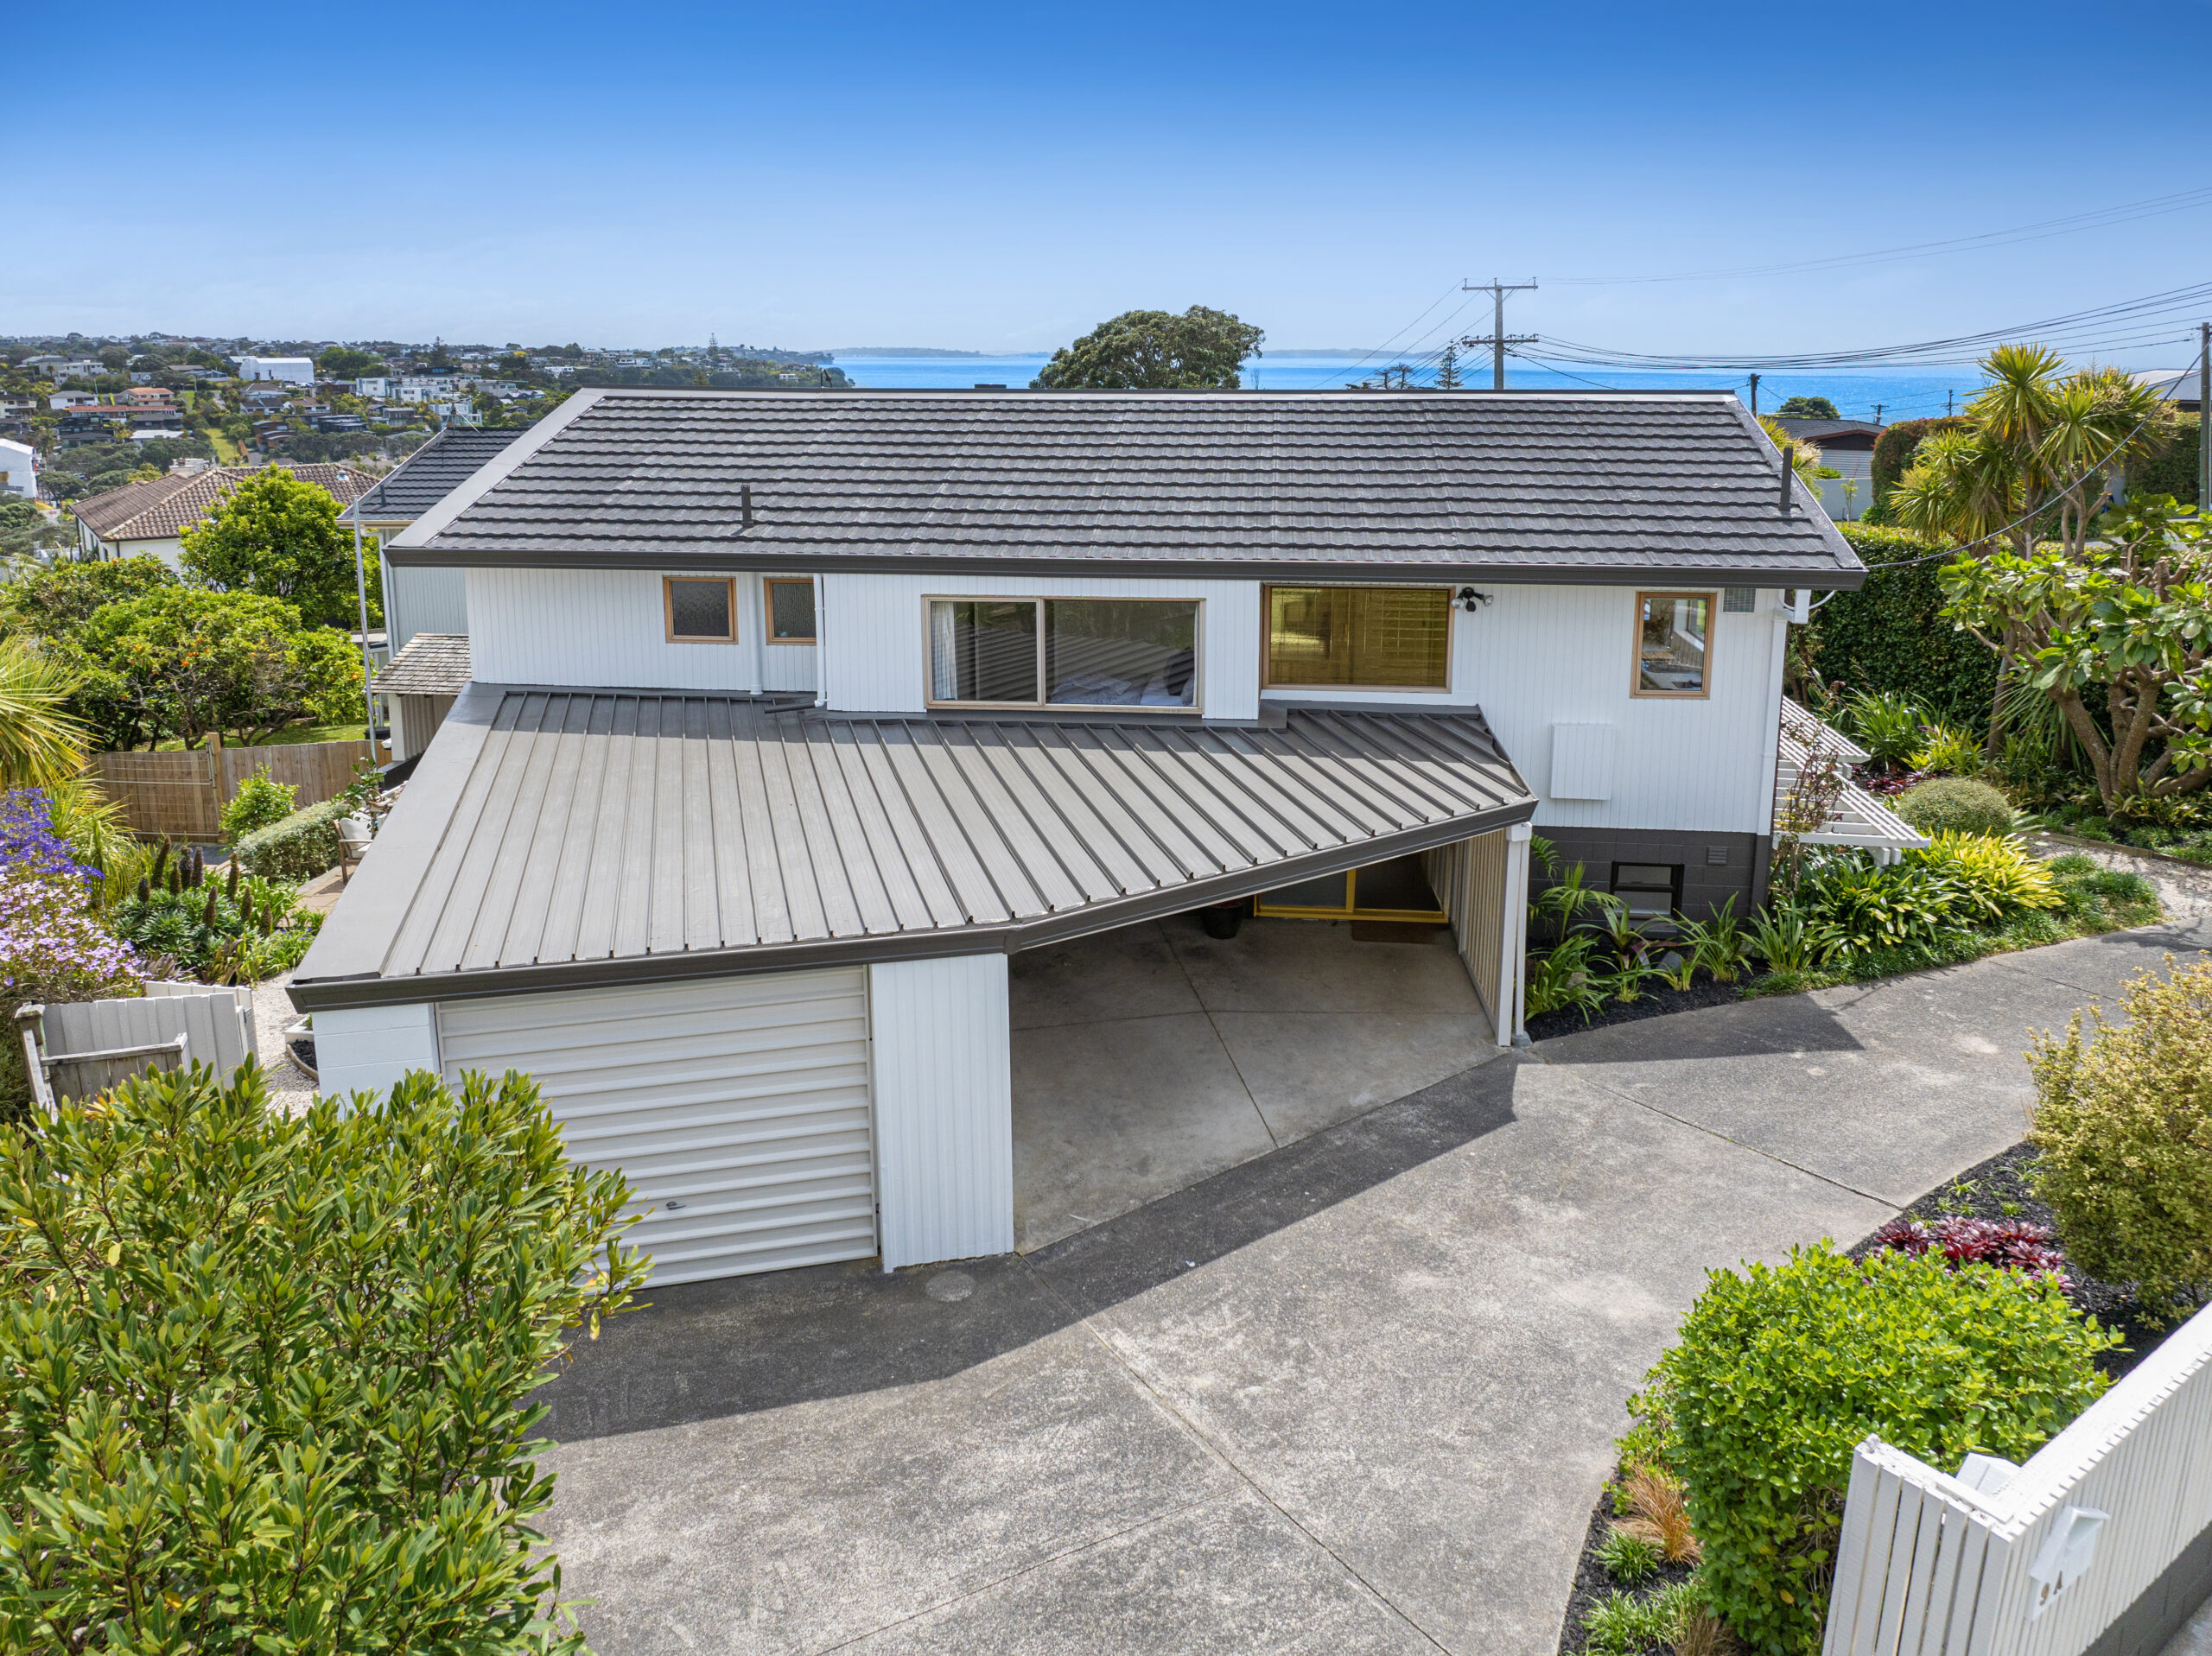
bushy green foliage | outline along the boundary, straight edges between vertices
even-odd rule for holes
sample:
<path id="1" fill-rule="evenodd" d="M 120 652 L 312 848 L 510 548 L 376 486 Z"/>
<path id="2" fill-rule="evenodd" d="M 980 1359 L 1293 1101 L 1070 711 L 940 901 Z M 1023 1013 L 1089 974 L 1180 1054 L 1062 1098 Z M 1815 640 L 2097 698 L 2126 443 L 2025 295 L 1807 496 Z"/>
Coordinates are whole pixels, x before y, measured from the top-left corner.
<path id="1" fill-rule="evenodd" d="M 294 886 L 240 872 L 235 862 L 226 879 L 209 879 L 196 869 L 168 868 L 162 884 L 130 896 L 114 907 L 108 922 L 114 932 L 149 958 L 167 959 L 185 974 L 205 981 L 251 984 L 289 969 L 302 959 L 321 924 L 321 914 L 299 907 Z"/>
<path id="2" fill-rule="evenodd" d="M 1961 415 L 1895 422 L 1877 438 L 1869 464 L 1873 498 L 1870 517 L 1883 511 L 1888 494 L 1909 468 L 1921 443 L 1936 432 L 1971 428 L 1972 422 Z"/>
<path id="3" fill-rule="evenodd" d="M 1997 677 L 1993 654 L 1942 615 L 1945 597 L 1936 574 L 1941 562 L 1891 569 L 1881 567 L 1923 557 L 1942 548 L 1910 533 L 1860 522 L 1835 525 L 1870 570 L 1866 584 L 1857 592 L 1840 592 L 1820 604 L 1804 631 L 1818 676 L 1852 689 L 1901 693 L 1934 717 L 1974 732 L 1985 730 Z"/>
<path id="4" fill-rule="evenodd" d="M 1908 822 L 1926 834 L 1953 832 L 1999 834 L 2011 832 L 2017 814 L 2002 792 L 1987 784 L 1967 777 L 1938 777 L 1916 785 L 1898 797 L 1893 809 Z"/>
<path id="5" fill-rule="evenodd" d="M 1834 420 L 1840 417 L 1835 404 L 1826 397 L 1799 395 L 1787 398 L 1777 412 L 1778 418 L 1815 418 Z"/>
<path id="6" fill-rule="evenodd" d="M 264 764 L 241 783 L 233 798 L 224 806 L 220 815 L 220 825 L 225 841 L 232 843 L 248 834 L 280 822 L 296 809 L 296 785 L 276 783 Z"/>
<path id="7" fill-rule="evenodd" d="M 1256 353 L 1264 332 L 1228 314 L 1194 305 L 1179 315 L 1162 311 L 1135 310 L 1116 316 L 1058 352 L 1033 383 L 1036 387 L 1058 389 L 1235 389 L 1240 383 L 1239 366 L 1245 358 Z"/>
<path id="8" fill-rule="evenodd" d="M 582 1653 L 582 1637 L 551 1627 L 559 1572 L 530 1526 L 552 1497 L 531 1433 L 543 1412 L 525 1400 L 558 1355 L 563 1331 L 626 1308 L 644 1268 L 614 1238 L 628 1192 L 620 1175 L 573 1167 L 532 1082 L 471 1077 L 459 1098 L 423 1073 L 346 1112 L 327 1101 L 297 1116 L 270 1108 L 257 1068 L 219 1087 L 207 1069 L 149 1076 L 63 1112 L 41 1132 L 0 1131 L 0 1642 L 7 1651 L 322 1652 Z"/>
<path id="9" fill-rule="evenodd" d="M 2032 1177 L 2038 1196 L 2051 1206 L 2069 1256 L 2088 1273 L 2110 1281 L 2134 1281 L 2146 1303 L 2166 1313 L 2185 1312 L 2212 1291 L 2212 965 L 2201 961 L 2176 968 L 2170 955 L 2164 978 L 2146 970 L 2130 981 L 2122 997 L 2126 1023 L 2110 1025 L 2094 1006 L 2074 1017 L 2063 1038 L 2040 1034 L 2029 1058 L 2037 1092 L 2031 1136 L 2039 1157 Z"/>
<path id="10" fill-rule="evenodd" d="M 1904 861 L 1944 874 L 1987 904 L 1993 915 L 2019 910 L 2050 910 L 2064 906 L 2049 867 L 2013 838 L 1948 831 L 1933 834 L 1929 847 L 1904 852 Z"/>
<path id="11" fill-rule="evenodd" d="M 1913 769 L 1948 776 L 1975 777 L 1983 768 L 1982 743 L 1963 730 L 1940 722 L 1933 722 L 1923 727 L 1919 746 L 1908 756 Z"/>
<path id="12" fill-rule="evenodd" d="M 340 860 L 340 840 L 335 825 L 340 818 L 354 814 L 359 806 L 351 796 L 344 795 L 302 809 L 232 843 L 233 860 L 253 873 L 279 881 L 302 882 L 337 866 Z"/>
<path id="13" fill-rule="evenodd" d="M 289 603 L 308 626 L 352 629 L 358 622 L 357 584 L 352 539 L 339 525 L 339 504 L 326 488 L 302 481 L 282 466 L 271 466 L 255 474 L 225 497 L 210 517 L 183 532 L 181 562 L 189 575 L 220 591 L 251 593 Z"/>
<path id="14" fill-rule="evenodd" d="M 1715 1272 L 1649 1381 L 1649 1397 L 1669 1420 L 1668 1459 L 1688 1484 L 1691 1514 L 1704 1551 L 1698 1580 L 1705 1599 L 1751 1649 L 1777 1656 L 1811 1656 L 1820 1649 L 1826 1592 L 1854 1446 L 1870 1433 L 1942 1469 L 1955 1469 L 1969 1450 L 2023 1461 L 2104 1390 L 2094 1357 L 2119 1341 L 2076 1314 L 2053 1280 L 1983 1265 L 1948 1271 L 1942 1259 L 1888 1253 L 1855 1262 L 1824 1247 L 1795 1251 L 1786 1265 Z"/>
<path id="15" fill-rule="evenodd" d="M 2152 454 L 2127 466 L 2126 484 L 2128 495 L 2169 495 L 2186 504 L 2199 504 L 2202 422 L 2198 415 L 2178 412 L 2171 427 L 2161 434 L 2159 445 Z"/>
<path id="16" fill-rule="evenodd" d="M 1656 1573 L 1662 1559 L 1659 1544 L 1645 1537 L 1614 1528 L 1595 1551 L 1600 1563 L 1613 1579 L 1632 1587 Z"/>
<path id="17" fill-rule="evenodd" d="M 1610 1593 L 1584 1614 L 1585 1650 L 1599 1656 L 1642 1656 L 1660 1651 L 1675 1643 L 1694 1606 L 1694 1589 L 1689 1583 L 1679 1583 L 1643 1598 L 1618 1589 Z"/>
<path id="18" fill-rule="evenodd" d="M 1897 690 L 1853 690 L 1847 698 L 1844 714 L 1852 734 L 1876 762 L 1894 765 L 1908 758 L 1925 739 L 1926 711 L 1913 697 Z"/>

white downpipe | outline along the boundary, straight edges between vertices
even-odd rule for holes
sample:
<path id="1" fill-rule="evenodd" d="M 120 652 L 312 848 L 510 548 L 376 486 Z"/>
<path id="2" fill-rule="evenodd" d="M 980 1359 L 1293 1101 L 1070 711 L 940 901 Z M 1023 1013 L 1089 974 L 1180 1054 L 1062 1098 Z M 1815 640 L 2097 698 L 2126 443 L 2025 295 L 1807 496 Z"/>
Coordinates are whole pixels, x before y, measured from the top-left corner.
<path id="1" fill-rule="evenodd" d="M 827 707 L 826 644 L 827 641 L 826 590 L 823 576 L 817 573 L 812 577 L 815 610 L 815 652 L 817 686 L 814 705 L 818 707 Z"/>
<path id="2" fill-rule="evenodd" d="M 1532 827 L 1525 822 L 1511 825 L 1507 832 L 1507 854 L 1503 880 L 1502 928 L 1498 992 L 1497 1043 L 1502 1048 L 1512 1045 L 1524 1022 L 1527 903 Z"/>
<path id="3" fill-rule="evenodd" d="M 764 693 L 766 635 L 768 623 L 767 605 L 764 577 L 756 572 L 750 576 L 749 584 L 755 613 L 751 656 L 751 677 L 750 694 L 757 698 Z"/>

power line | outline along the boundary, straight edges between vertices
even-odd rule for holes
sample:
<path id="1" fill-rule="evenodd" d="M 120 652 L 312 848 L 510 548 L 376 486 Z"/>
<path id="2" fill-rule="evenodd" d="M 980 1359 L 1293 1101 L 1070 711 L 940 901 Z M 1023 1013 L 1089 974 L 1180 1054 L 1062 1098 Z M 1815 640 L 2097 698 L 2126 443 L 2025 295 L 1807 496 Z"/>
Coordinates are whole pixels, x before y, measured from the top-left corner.
<path id="1" fill-rule="evenodd" d="M 1707 280 L 1841 268 L 1974 251 L 2067 235 L 2212 205 L 2212 187 L 2199 187 L 2154 198 L 1975 235 L 1800 261 L 1638 276 L 1554 278 L 1556 285 L 1627 285 Z"/>

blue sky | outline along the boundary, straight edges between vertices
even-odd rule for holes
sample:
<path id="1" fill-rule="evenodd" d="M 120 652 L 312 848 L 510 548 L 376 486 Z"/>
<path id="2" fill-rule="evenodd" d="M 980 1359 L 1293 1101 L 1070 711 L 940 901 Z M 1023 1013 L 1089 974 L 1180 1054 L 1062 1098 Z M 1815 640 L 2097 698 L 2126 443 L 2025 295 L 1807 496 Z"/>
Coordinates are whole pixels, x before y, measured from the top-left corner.
<path id="1" fill-rule="evenodd" d="M 1376 345 L 1466 276 L 1551 283 L 1514 301 L 1513 327 L 1644 352 L 1819 350 L 1980 331 L 2212 278 L 2212 207 L 2021 246 L 1826 272 L 1663 283 L 1565 286 L 1562 277 L 1636 276 L 1808 258 L 1973 233 L 2212 183 L 2212 122 L 2180 71 L 2212 41 L 2212 5 L 2094 4 L 1122 6 L 446 5 L 160 7 L 123 1 L 22 9 L 10 92 L 12 146 L 29 181 L 0 244 L 0 333 L 71 329 L 649 344 L 705 338 L 815 348 L 897 343 L 1005 352 L 1052 347 L 1122 308 L 1212 304 L 1262 324 L 1277 347 Z M 2108 353 L 2139 364 L 2184 358 L 2179 346 Z"/>

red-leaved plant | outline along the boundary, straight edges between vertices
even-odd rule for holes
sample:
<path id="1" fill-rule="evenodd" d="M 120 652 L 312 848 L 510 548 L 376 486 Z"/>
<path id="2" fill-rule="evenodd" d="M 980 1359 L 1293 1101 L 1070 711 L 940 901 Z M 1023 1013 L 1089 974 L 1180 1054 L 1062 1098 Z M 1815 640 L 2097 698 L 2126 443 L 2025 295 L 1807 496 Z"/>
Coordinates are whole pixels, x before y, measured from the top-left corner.
<path id="1" fill-rule="evenodd" d="M 1936 1251 L 1954 1267 L 1963 1263 L 1987 1263 L 2020 1271 L 2047 1273 L 2065 1285 L 2065 1259 L 2050 1228 L 2016 1219 L 1991 1219 L 1948 1215 L 1927 1223 L 1908 1217 L 1899 1217 L 1876 1232 L 1872 1240 L 1882 1247 L 1916 1256 Z"/>

